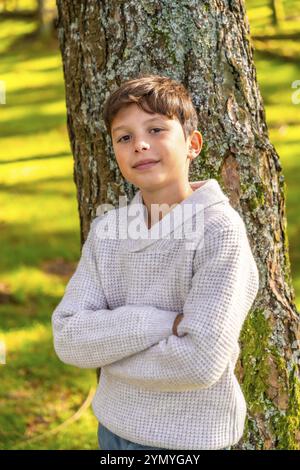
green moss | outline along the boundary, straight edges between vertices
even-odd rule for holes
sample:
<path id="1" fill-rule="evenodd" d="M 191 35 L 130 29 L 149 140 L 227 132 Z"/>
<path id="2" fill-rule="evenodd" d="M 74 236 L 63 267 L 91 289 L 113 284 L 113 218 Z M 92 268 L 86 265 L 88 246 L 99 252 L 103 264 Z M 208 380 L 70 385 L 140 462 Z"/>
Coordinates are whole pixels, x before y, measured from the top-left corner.
<path id="1" fill-rule="evenodd" d="M 254 197 L 254 198 L 249 201 L 249 207 L 251 211 L 253 211 L 259 206 L 257 198 Z"/>
<path id="2" fill-rule="evenodd" d="M 220 161 L 216 164 L 210 160 L 211 156 L 211 152 L 209 150 L 208 146 L 207 141 L 204 141 L 201 151 L 197 158 L 193 160 L 190 166 L 190 181 L 203 180 L 213 178 L 217 180 L 222 187 L 223 183 L 221 175 L 221 163 Z"/>
<path id="3" fill-rule="evenodd" d="M 242 365 L 244 372 L 244 380 L 242 386 L 246 401 L 250 412 L 255 413 L 263 412 L 265 407 L 265 400 L 266 378 L 268 374 L 267 352 L 271 330 L 262 310 L 253 310 L 248 316 L 245 322 L 240 336 L 242 347 L 241 357 L 242 361 Z"/>
<path id="4" fill-rule="evenodd" d="M 287 228 L 287 223 L 286 219 L 284 219 L 282 224 L 284 233 L 284 244 L 283 246 L 285 263 L 284 272 L 284 276 L 286 284 L 288 285 L 290 290 L 294 293 L 294 291 L 292 283 L 291 268 L 289 252 L 289 244 Z M 285 204 L 287 200 L 287 187 L 284 178 L 279 178 L 280 195 Z"/>
<path id="5" fill-rule="evenodd" d="M 264 203 L 265 198 L 264 200 L 265 189 L 263 184 L 258 183 L 256 184 L 255 185 L 257 198 L 261 207 Z"/>
<path id="6" fill-rule="evenodd" d="M 250 188 L 254 187 L 255 189 L 255 196 L 253 196 L 253 198 L 249 200 L 248 204 L 251 211 L 255 210 L 257 207 L 261 207 L 264 205 L 265 199 L 265 195 L 264 197 L 265 191 L 265 189 L 262 183 L 256 183 Z"/>
<path id="7" fill-rule="evenodd" d="M 287 363 L 279 353 L 275 346 L 270 345 L 271 328 L 262 310 L 256 309 L 248 315 L 241 333 L 241 357 L 244 374 L 244 379 L 241 385 L 247 404 L 248 410 L 254 418 L 256 414 L 263 414 L 265 421 L 265 425 L 272 437 L 276 449 L 300 450 L 296 432 L 300 430 L 300 382 L 297 376 L 297 369 L 296 364 L 290 373 L 287 372 Z M 267 395 L 269 371 L 268 358 L 270 354 L 275 362 L 278 372 L 278 382 L 282 389 L 279 393 L 284 392 L 288 393 L 288 406 L 286 411 L 279 409 L 275 403 Z M 264 443 L 254 420 L 250 418 L 245 422 L 244 441 L 254 440 L 256 449 L 264 449 Z"/>
<path id="8" fill-rule="evenodd" d="M 299 437 L 297 438 L 297 433 L 300 429 L 300 382 L 297 376 L 297 367 L 295 364 L 288 376 L 288 395 L 289 399 L 287 412 L 275 413 L 271 416 L 270 423 L 272 429 L 272 433 L 276 436 L 276 449 L 281 450 L 287 449 L 288 450 L 300 450 L 300 444 Z"/>

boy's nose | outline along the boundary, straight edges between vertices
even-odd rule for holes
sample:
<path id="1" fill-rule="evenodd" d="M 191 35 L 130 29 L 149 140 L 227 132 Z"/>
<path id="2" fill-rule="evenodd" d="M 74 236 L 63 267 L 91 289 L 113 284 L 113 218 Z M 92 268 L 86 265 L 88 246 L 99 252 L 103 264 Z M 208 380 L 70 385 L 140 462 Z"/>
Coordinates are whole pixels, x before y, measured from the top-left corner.
<path id="1" fill-rule="evenodd" d="M 144 149 L 148 149 L 150 147 L 149 144 L 143 141 L 139 141 L 141 142 L 136 143 L 136 150 L 140 151 Z"/>

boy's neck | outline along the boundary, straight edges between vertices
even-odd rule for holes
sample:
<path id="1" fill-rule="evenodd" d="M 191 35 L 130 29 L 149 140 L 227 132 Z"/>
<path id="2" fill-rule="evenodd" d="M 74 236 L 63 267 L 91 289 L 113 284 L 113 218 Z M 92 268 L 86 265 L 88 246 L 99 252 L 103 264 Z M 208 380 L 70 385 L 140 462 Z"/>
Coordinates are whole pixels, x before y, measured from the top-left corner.
<path id="1" fill-rule="evenodd" d="M 160 190 L 152 192 L 141 189 L 142 198 L 148 212 L 148 229 L 150 229 L 155 223 L 159 221 L 178 204 L 193 194 L 193 190 L 189 183 L 180 186 L 177 183 L 172 186 L 168 186 Z M 156 204 L 161 205 L 165 203 L 166 207 L 161 207 L 161 211 L 157 215 L 153 207 L 153 214 L 154 220 L 151 220 L 151 204 Z"/>

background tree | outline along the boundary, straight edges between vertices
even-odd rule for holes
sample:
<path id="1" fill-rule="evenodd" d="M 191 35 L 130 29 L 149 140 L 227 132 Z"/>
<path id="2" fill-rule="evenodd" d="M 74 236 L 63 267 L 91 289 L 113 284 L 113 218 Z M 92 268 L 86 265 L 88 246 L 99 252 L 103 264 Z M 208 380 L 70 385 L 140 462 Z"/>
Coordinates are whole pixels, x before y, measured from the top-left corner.
<path id="1" fill-rule="evenodd" d="M 299 360 L 300 326 L 291 279 L 285 211 L 285 184 L 278 154 L 269 139 L 262 99 L 257 82 L 248 22 L 243 1 L 152 0 L 128 1 L 113 0 L 73 2 L 69 0 L 57 0 L 59 18 L 57 24 L 65 77 L 68 129 L 74 160 L 74 179 L 76 186 L 81 229 L 81 244 L 85 239 L 98 205 L 106 202 L 118 206 L 118 196 L 125 193 L 130 200 L 137 189 L 122 179 L 101 115 L 106 96 L 124 80 L 134 77 L 140 73 L 156 73 L 170 76 L 183 82 L 192 94 L 205 144 L 200 156 L 193 163 L 190 169 L 190 180 L 216 178 L 229 197 L 232 205 L 241 215 L 247 227 L 250 243 L 260 271 L 260 292 L 244 325 L 240 340 L 241 352 L 236 369 L 248 406 L 248 412 L 244 436 L 235 448 L 244 449 L 300 449 L 300 399 Z"/>
<path id="2" fill-rule="evenodd" d="M 284 21 L 285 17 L 283 1 L 281 0 L 271 0 L 271 4 L 270 4 L 272 12 L 272 20 L 274 25 L 276 26 L 280 26 L 280 24 Z"/>
<path id="3" fill-rule="evenodd" d="M 37 33 L 40 38 L 49 36 L 53 34 L 54 28 L 54 24 L 56 12 L 55 3 L 53 0 L 37 0 L 37 8 L 36 12 L 37 16 L 37 24 L 38 26 Z"/>

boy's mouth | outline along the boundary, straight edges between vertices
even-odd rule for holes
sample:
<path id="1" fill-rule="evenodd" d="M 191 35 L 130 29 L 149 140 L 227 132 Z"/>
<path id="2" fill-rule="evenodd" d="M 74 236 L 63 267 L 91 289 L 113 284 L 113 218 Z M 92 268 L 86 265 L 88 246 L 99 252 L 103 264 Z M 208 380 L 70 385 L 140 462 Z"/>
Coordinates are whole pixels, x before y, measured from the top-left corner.
<path id="1" fill-rule="evenodd" d="M 150 168 L 157 164 L 159 161 L 147 159 L 146 159 L 143 161 L 139 162 L 133 166 L 133 168 L 141 170 L 141 169 L 145 169 Z"/>

